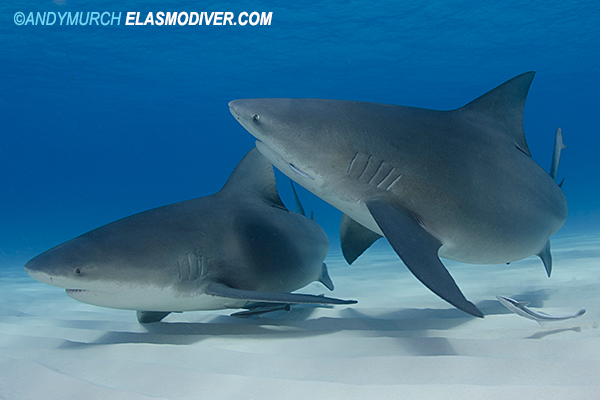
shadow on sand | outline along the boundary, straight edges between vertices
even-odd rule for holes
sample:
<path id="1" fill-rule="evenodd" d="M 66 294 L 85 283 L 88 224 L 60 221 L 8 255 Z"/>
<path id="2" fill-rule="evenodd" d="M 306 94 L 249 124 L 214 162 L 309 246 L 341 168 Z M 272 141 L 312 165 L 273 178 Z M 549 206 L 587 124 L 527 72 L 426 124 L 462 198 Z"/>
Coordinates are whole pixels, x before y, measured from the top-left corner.
<path id="1" fill-rule="evenodd" d="M 260 339 L 273 339 L 300 338 L 331 334 L 336 332 L 347 331 L 363 332 L 365 336 L 394 337 L 410 337 L 423 338 L 428 336 L 427 330 L 442 330 L 449 329 L 476 319 L 456 309 L 405 309 L 386 314 L 374 316 L 367 315 L 351 308 L 340 311 L 341 317 L 323 317 L 311 319 L 316 310 L 314 306 L 295 307 L 288 313 L 280 311 L 272 313 L 267 317 L 258 317 L 241 319 L 223 315 L 215 318 L 209 323 L 185 322 L 160 322 L 141 325 L 147 332 L 116 331 L 109 332 L 90 343 L 67 341 L 61 346 L 69 348 L 85 346 L 131 343 L 141 343 L 183 345 L 195 343 L 210 337 L 227 336 Z M 441 353 L 452 353 L 447 349 Z"/>
<path id="2" fill-rule="evenodd" d="M 268 314 L 268 317 L 236 318 L 224 315 L 218 316 L 209 323 L 186 322 L 160 322 L 141 325 L 145 331 L 110 331 L 92 342 L 65 341 L 61 348 L 78 348 L 92 346 L 118 344 L 150 344 L 189 345 L 209 338 L 220 337 L 242 337 L 246 339 L 276 339 L 305 338 L 331 334 L 344 331 L 358 332 L 365 337 L 385 337 L 398 339 L 407 353 L 426 356 L 458 355 L 450 341 L 434 332 L 448 330 L 470 322 L 475 322 L 479 320 L 455 308 L 439 309 L 401 309 L 389 313 L 370 315 L 353 308 L 341 309 L 339 317 L 325 317 L 313 318 L 317 307 L 306 305 L 293 307 L 290 312 L 279 311 Z M 541 307 L 550 294 L 548 290 L 538 290 L 512 295 L 518 299 L 530 301 L 533 307 Z M 496 300 L 486 300 L 476 304 L 487 316 L 512 313 Z M 580 328 L 557 329 L 550 331 L 540 327 L 541 331 L 527 338 L 532 339 L 541 339 L 549 335 L 567 331 L 580 331 Z"/>

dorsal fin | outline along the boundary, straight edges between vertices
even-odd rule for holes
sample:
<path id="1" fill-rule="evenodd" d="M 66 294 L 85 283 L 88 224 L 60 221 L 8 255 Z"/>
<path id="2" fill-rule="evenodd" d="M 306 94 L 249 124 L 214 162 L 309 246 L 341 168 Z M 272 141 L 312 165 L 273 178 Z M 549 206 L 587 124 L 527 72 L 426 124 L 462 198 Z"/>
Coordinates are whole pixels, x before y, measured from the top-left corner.
<path id="1" fill-rule="evenodd" d="M 478 114 L 477 118 L 480 119 L 484 118 L 486 125 L 492 125 L 496 129 L 503 131 L 515 141 L 517 147 L 527 155 L 531 157 L 526 141 L 523 129 L 523 115 L 527 94 L 535 72 L 533 71 L 524 73 L 513 78 L 486 93 L 456 111 L 463 113 L 473 113 Z"/>
<path id="2" fill-rule="evenodd" d="M 325 263 L 322 263 L 322 269 L 321 274 L 318 280 L 320 282 L 331 291 L 335 290 L 334 289 L 334 285 L 328 273 L 327 266 Z"/>
<path id="3" fill-rule="evenodd" d="M 296 210 L 297 213 L 303 216 L 307 216 L 306 215 L 305 211 L 302 205 L 295 189 L 295 187 L 292 180 L 290 178 L 290 182 L 292 189 L 295 202 Z"/>
<path id="4" fill-rule="evenodd" d="M 243 158 L 238 164 L 219 193 L 235 193 L 246 192 L 255 193 L 273 205 L 281 208 L 286 209 L 280 198 L 277 190 L 275 178 L 272 165 L 256 148 L 252 148 Z"/>

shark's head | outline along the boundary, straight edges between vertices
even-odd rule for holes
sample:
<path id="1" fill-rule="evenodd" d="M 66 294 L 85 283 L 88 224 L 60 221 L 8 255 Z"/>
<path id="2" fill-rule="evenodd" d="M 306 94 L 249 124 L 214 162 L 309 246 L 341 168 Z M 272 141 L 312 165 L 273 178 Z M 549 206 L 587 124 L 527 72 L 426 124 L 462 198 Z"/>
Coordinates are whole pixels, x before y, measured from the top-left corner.
<path id="1" fill-rule="evenodd" d="M 35 279 L 43 283 L 67 289 L 92 289 L 97 285 L 97 281 L 101 274 L 103 264 L 108 260 L 102 260 L 101 254 L 94 254 L 94 247 L 87 246 L 89 241 L 86 237 L 80 237 L 55 247 L 43 253 L 32 259 L 25 265 L 25 269 L 28 274 Z"/>
<path id="2" fill-rule="evenodd" d="M 139 251 L 134 248 L 126 248 L 128 241 L 122 240 L 121 245 L 106 237 L 96 238 L 92 231 L 53 248 L 30 260 L 25 266 L 25 270 L 31 277 L 40 282 L 65 289 L 67 295 L 81 302 L 104 307 L 127 309 L 139 309 L 150 301 L 149 305 L 158 301 L 165 301 L 159 297 L 167 297 L 173 286 L 168 284 L 168 267 L 163 271 L 153 267 L 150 257 L 147 258 L 148 263 L 133 263 L 131 259 L 140 257 Z M 156 281 L 166 283 L 161 287 L 157 286 Z"/>
<path id="3" fill-rule="evenodd" d="M 327 107 L 327 113 L 323 107 L 328 100 L 288 99 L 244 99 L 231 101 L 229 107 L 232 114 L 241 125 L 258 140 L 256 145 L 259 150 L 270 162 L 287 175 L 308 189 L 324 184 L 323 179 L 319 174 L 327 168 L 327 164 L 335 165 L 335 158 L 340 152 L 342 146 L 331 133 L 330 125 L 339 119 L 331 116 L 331 107 Z"/>

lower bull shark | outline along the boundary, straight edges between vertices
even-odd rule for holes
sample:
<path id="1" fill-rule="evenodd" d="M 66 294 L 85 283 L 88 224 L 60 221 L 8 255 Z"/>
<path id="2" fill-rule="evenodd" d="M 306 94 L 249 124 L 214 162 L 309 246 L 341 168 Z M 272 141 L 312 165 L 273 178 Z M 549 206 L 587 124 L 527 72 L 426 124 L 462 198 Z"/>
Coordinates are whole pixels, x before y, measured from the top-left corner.
<path id="1" fill-rule="evenodd" d="M 288 293 L 317 280 L 333 291 L 333 285 L 323 261 L 328 251 L 329 242 L 323 230 L 313 221 L 299 214 L 288 211 L 278 196 L 272 165 L 254 148 L 239 163 L 222 189 L 213 195 L 168 205 L 133 215 L 93 230 L 40 254 L 25 265 L 25 269 L 31 277 L 41 282 L 66 289 L 67 295 L 81 302 L 104 307 L 136 310 L 140 323 L 158 322 L 171 312 L 240 308 L 273 310 L 289 304 L 355 304 L 354 300 L 343 300 L 313 295 Z"/>
<path id="2" fill-rule="evenodd" d="M 485 264 L 508 263 L 534 255 L 541 257 L 549 276 L 552 265 L 549 239 L 565 222 L 567 214 L 566 198 L 553 178 L 533 161 L 523 132 L 523 111 L 534 71 L 517 76 L 460 108 L 446 111 L 365 102 L 315 99 L 255 99 L 235 100 L 228 103 L 231 113 L 245 129 L 257 139 L 256 146 L 268 160 L 286 175 L 344 213 L 340 231 L 342 251 L 350 264 L 377 239 L 384 235 L 413 274 L 434 293 L 454 306 L 474 316 L 483 317 L 481 311 L 465 297 L 441 261 L 440 257 L 468 263 Z M 557 169 L 562 142 L 557 133 L 556 149 L 553 164 Z"/>

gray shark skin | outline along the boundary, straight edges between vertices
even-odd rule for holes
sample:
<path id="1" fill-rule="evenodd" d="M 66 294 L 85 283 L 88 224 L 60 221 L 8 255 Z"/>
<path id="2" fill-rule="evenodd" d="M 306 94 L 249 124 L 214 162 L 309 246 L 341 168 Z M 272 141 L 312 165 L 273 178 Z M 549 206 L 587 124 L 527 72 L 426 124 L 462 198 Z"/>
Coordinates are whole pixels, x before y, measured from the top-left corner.
<path id="1" fill-rule="evenodd" d="M 29 261 L 25 266 L 26 273 L 40 282 L 64 288 L 69 296 L 82 302 L 104 307 L 137 310 L 139 322 L 158 322 L 170 312 L 241 308 L 257 303 L 295 304 L 300 303 L 327 304 L 352 304 L 356 302 L 309 295 L 288 293 L 317 280 L 333 291 L 333 286 L 323 261 L 328 251 L 329 243 L 325 233 L 316 223 L 305 217 L 287 210 L 279 198 L 271 164 L 254 148 L 240 162 L 222 189 L 216 194 L 152 209 L 114 222 L 93 230 L 47 251 Z"/>
<path id="2" fill-rule="evenodd" d="M 537 254 L 542 258 L 549 274 L 551 267 L 549 238 L 561 227 L 567 217 L 566 199 L 553 179 L 532 160 L 525 138 L 522 120 L 526 97 L 535 72 L 528 72 L 514 78 L 458 109 L 445 111 L 354 101 L 308 99 L 257 99 L 235 100 L 229 103 L 230 111 L 242 126 L 257 139 L 256 146 L 265 157 L 286 175 L 344 213 L 340 234 L 345 257 L 350 264 L 379 237 L 385 236 L 412 273 L 433 292 L 459 309 L 479 317 L 484 315 L 465 298 L 439 257 L 470 263 L 491 264 L 512 262 Z"/>
<path id="3" fill-rule="evenodd" d="M 584 308 L 579 310 L 576 314 L 567 316 L 554 316 L 541 312 L 535 311 L 526 306 L 530 304 L 529 302 L 522 302 L 503 296 L 496 296 L 499 302 L 511 311 L 525 318 L 540 322 L 555 321 L 559 321 L 578 317 L 586 313 L 586 309 Z"/>

